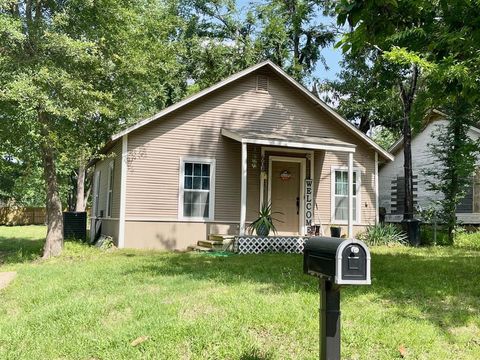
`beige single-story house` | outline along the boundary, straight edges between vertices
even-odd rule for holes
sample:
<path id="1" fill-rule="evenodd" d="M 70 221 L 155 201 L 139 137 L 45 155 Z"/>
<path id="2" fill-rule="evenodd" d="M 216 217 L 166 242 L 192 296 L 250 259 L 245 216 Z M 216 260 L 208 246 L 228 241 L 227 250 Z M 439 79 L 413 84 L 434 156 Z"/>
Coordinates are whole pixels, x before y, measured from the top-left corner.
<path id="1" fill-rule="evenodd" d="M 120 248 L 183 249 L 212 234 L 245 235 L 247 225 L 256 218 L 262 203 L 271 204 L 273 211 L 279 211 L 277 229 L 280 235 L 303 236 L 308 234 L 310 224 L 320 225 L 320 232 L 328 235 L 330 225 L 342 226 L 344 234 L 351 237 L 366 226 L 378 222 L 378 164 L 392 161 L 393 157 L 272 62 L 265 61 L 238 73 L 200 92 L 177 103 L 113 136 L 104 149 L 105 158 L 95 164 L 92 219 L 92 237 L 99 233 L 111 236 Z"/>

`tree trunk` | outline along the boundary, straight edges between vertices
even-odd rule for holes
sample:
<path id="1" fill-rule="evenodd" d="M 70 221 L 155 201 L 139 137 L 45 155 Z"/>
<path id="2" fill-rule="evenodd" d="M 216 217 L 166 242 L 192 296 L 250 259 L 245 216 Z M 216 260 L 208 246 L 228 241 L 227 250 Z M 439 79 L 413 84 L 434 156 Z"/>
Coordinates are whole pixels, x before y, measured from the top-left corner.
<path id="1" fill-rule="evenodd" d="M 403 122 L 404 151 L 404 175 L 405 183 L 404 212 L 404 219 L 412 219 L 414 214 L 413 183 L 412 157 L 411 150 L 411 131 L 409 115 L 405 112 Z"/>
<path id="2" fill-rule="evenodd" d="M 76 204 L 75 211 L 80 212 L 84 212 L 85 210 L 85 177 L 86 171 L 84 163 L 82 162 L 79 167 L 78 170 L 77 180 L 76 193 Z"/>
<path id="3" fill-rule="evenodd" d="M 370 130 L 370 119 L 368 114 L 363 114 L 360 118 L 359 130 L 365 134 Z"/>
<path id="4" fill-rule="evenodd" d="M 412 69 L 412 73 L 408 89 L 400 82 L 400 88 L 403 107 L 403 131 L 404 145 L 404 190 L 405 194 L 404 203 L 404 219 L 413 219 L 414 214 L 413 181 L 412 159 L 411 146 L 412 135 L 411 128 L 411 122 L 410 120 L 413 103 L 417 88 L 417 83 L 419 74 L 419 70 L 417 66 L 413 64 Z"/>
<path id="5" fill-rule="evenodd" d="M 43 259 L 47 259 L 53 256 L 57 256 L 61 253 L 63 246 L 63 220 L 62 207 L 59 194 L 56 170 L 54 155 L 54 151 L 49 141 L 48 137 L 49 133 L 47 125 L 46 115 L 40 112 L 38 116 L 42 129 L 42 140 L 40 146 L 41 153 L 43 162 L 46 191 L 47 233 L 43 255 Z"/>

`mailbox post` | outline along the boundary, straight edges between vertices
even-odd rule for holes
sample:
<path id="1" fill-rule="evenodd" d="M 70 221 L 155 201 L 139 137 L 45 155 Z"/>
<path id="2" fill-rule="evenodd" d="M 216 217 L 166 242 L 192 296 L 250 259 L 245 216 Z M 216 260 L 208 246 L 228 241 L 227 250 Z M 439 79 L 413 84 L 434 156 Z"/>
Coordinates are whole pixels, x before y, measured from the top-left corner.
<path id="1" fill-rule="evenodd" d="M 319 355 L 320 360 L 340 360 L 340 337 L 340 290 L 342 285 L 367 285 L 371 283 L 370 268 L 370 253 L 367 246 L 361 241 L 353 239 L 345 239 L 322 237 L 314 237 L 306 241 L 304 248 L 304 273 L 317 277 L 319 281 L 320 304 L 319 313 L 320 338 Z"/>

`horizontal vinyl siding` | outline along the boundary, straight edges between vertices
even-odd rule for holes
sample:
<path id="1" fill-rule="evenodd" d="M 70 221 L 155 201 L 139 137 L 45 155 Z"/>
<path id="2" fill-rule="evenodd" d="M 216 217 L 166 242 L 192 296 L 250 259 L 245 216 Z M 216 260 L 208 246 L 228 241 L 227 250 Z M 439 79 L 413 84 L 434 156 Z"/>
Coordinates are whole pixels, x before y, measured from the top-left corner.
<path id="1" fill-rule="evenodd" d="M 436 182 L 431 176 L 429 179 L 425 172 L 437 168 L 441 165 L 432 152 L 430 146 L 438 143 L 438 139 L 434 136 L 441 128 L 448 126 L 448 121 L 440 118 L 426 125 L 425 129 L 413 138 L 411 146 L 413 175 L 417 177 L 416 182 L 417 182 L 415 194 L 416 196 L 415 200 L 419 208 L 424 210 L 436 205 L 437 201 L 442 200 L 444 195 L 429 190 L 428 181 Z M 392 208 L 392 182 L 399 177 L 404 177 L 404 152 L 403 147 L 396 152 L 394 161 L 386 164 L 381 168 L 379 173 L 380 201 L 380 206 L 386 209 L 387 214 L 393 213 Z M 467 212 L 472 212 L 473 206 L 471 199 L 463 199 L 463 205 L 468 205 L 461 210 Z M 478 139 L 478 134 L 474 131 L 470 130 L 468 136 L 474 140 Z"/>
<path id="2" fill-rule="evenodd" d="M 129 134 L 128 149 L 130 153 L 143 155 L 135 156 L 128 169 L 126 218 L 136 218 L 147 217 L 174 218 L 178 216 L 179 167 L 181 156 L 196 156 L 216 159 L 216 176 L 215 221 L 238 221 L 240 214 L 240 173 L 241 147 L 240 143 L 222 136 L 220 132 L 221 128 L 229 128 L 286 134 L 331 137 L 356 144 L 360 140 L 341 126 L 323 110 L 314 105 L 284 80 L 269 73 L 269 93 L 256 92 L 256 75 L 253 74 L 237 81 L 157 121 L 151 123 Z M 255 218 L 258 211 L 259 199 L 260 147 L 248 146 L 248 163 L 247 176 L 248 180 L 247 221 Z M 363 165 L 369 172 L 373 167 L 374 153 L 363 144 L 357 148 L 363 154 L 368 152 L 371 164 Z M 330 205 L 330 182 L 328 186 L 322 188 L 319 194 L 328 194 L 328 210 Z M 253 151 L 257 153 L 257 169 L 251 166 Z M 355 159 L 360 162 L 367 158 L 365 154 L 357 158 L 357 154 Z M 368 197 L 362 195 L 362 202 Z M 316 172 L 321 166 L 316 165 Z M 332 160 L 327 156 L 329 164 Z M 323 212 L 325 204 L 321 204 Z"/>
<path id="3" fill-rule="evenodd" d="M 348 155 L 334 152 L 315 151 L 315 164 L 314 168 L 315 174 L 316 203 L 315 216 L 314 218 L 316 223 L 327 224 L 331 224 L 332 216 L 331 212 L 332 202 L 332 192 L 331 185 L 332 167 L 337 166 L 348 167 Z M 363 148 L 359 148 L 354 155 L 354 167 L 361 169 L 361 192 L 360 205 L 361 209 L 360 216 L 360 224 L 366 225 L 375 223 L 375 187 L 374 183 L 375 179 L 374 170 L 375 165 L 374 160 L 374 151 Z"/>

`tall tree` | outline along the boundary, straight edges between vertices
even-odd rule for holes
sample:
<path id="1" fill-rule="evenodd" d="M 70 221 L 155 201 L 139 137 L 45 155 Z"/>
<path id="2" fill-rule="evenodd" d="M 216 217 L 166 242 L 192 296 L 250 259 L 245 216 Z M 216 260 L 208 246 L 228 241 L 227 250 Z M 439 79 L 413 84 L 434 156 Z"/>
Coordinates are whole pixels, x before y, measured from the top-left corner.
<path id="1" fill-rule="evenodd" d="M 447 118 L 448 124 L 437 129 L 433 137 L 435 141 L 431 142 L 429 147 L 435 160 L 435 166 L 424 169 L 423 173 L 426 177 L 428 189 L 442 195 L 439 201 L 440 207 L 440 219 L 446 226 L 448 233 L 449 243 L 453 244 L 454 231 L 457 224 L 456 214 L 458 205 L 465 196 L 467 188 L 472 185 L 472 178 L 475 171 L 478 157 L 480 153 L 479 141 L 470 137 L 470 129 L 478 120 L 478 112 L 474 112 L 469 102 L 459 97 L 451 104 L 445 104 L 444 108 L 448 111 Z"/>
<path id="2" fill-rule="evenodd" d="M 325 101 L 337 107 L 338 111 L 348 120 L 356 124 L 360 131 L 366 133 L 371 129 L 377 126 L 385 127 L 394 133 L 398 133 L 401 127 L 401 106 L 398 95 L 398 90 L 385 68 L 385 62 L 375 49 L 362 55 L 349 53 L 345 55 L 341 63 L 342 67 L 337 79 L 323 82 L 320 87 Z"/>
<path id="3" fill-rule="evenodd" d="M 190 59 L 185 60 L 191 64 L 191 76 L 196 85 L 191 90 L 203 88 L 233 73 L 265 59 L 269 59 L 286 70 L 291 75 L 298 80 L 305 83 L 311 80 L 312 73 L 318 63 L 326 64 L 320 50 L 334 42 L 335 30 L 332 25 L 326 23 L 330 10 L 327 2 L 316 0 L 301 1 L 297 0 L 282 1 L 278 0 L 263 3 L 253 3 L 241 9 L 238 8 L 236 2 L 232 0 L 209 1 L 201 0 L 186 1 L 185 12 L 195 36 L 191 41 L 188 54 Z"/>
<path id="4" fill-rule="evenodd" d="M 475 121 L 480 89 L 480 60 L 478 56 L 480 49 L 480 31 L 478 25 L 480 10 L 477 0 L 441 0 L 429 1 L 407 0 L 392 1 L 386 0 L 350 1 L 340 1 L 338 8 L 340 22 L 348 21 L 355 28 L 346 38 L 345 44 L 353 49 L 366 46 L 383 49 L 386 59 L 397 66 L 409 66 L 411 70 L 408 75 L 410 85 L 401 87 L 401 92 L 405 119 L 412 106 L 423 111 L 421 104 L 439 108 L 448 114 L 450 121 L 446 132 L 438 136 L 444 150 L 437 149 L 443 168 L 437 169 L 438 182 L 435 188 L 444 194 L 444 215 L 449 228 L 449 235 L 452 240 L 456 207 L 465 189 L 465 174 L 472 171 L 472 160 L 478 151 L 477 146 L 465 136 L 466 130 Z M 411 126 L 405 121 L 403 130 L 405 141 L 405 178 L 411 173 L 411 154 L 408 150 L 411 136 Z M 427 81 L 422 89 L 426 91 L 419 97 L 415 89 L 422 71 L 428 70 Z M 407 191 L 412 187 L 406 182 Z"/>
<path id="5" fill-rule="evenodd" d="M 257 38 L 259 49 L 263 57 L 270 59 L 282 67 L 297 80 L 301 82 L 309 78 L 319 62 L 326 66 L 325 60 L 320 51 L 334 42 L 336 32 L 333 26 L 327 23 L 331 8 L 328 2 L 317 0 L 274 0 L 263 4 L 258 5 L 255 10 L 260 23 Z"/>
<path id="6" fill-rule="evenodd" d="M 367 50 L 376 50 L 380 52 L 384 60 L 389 62 L 389 72 L 397 84 L 399 97 L 402 105 L 402 133 L 404 141 L 404 163 L 405 193 L 404 219 L 412 219 L 414 214 L 412 154 L 411 150 L 412 126 L 416 114 L 421 113 L 423 109 L 416 109 L 416 100 L 419 90 L 422 86 L 422 72 L 429 71 L 429 64 L 424 57 L 428 50 L 427 44 L 424 40 L 428 35 L 428 31 L 435 19 L 435 4 L 426 1 L 418 2 L 411 0 L 393 2 L 388 0 L 380 1 L 374 0 L 362 1 L 341 0 L 337 6 L 338 22 L 342 24 L 347 22 L 352 27 L 352 31 L 345 35 L 341 43 L 345 52 L 352 51 L 353 54 Z M 408 47 L 408 51 L 404 48 Z"/>
<path id="7" fill-rule="evenodd" d="M 37 159 L 41 162 L 46 191 L 47 233 L 43 256 L 46 258 L 60 254 L 63 244 L 62 204 L 59 191 L 59 167 L 75 163 L 79 166 L 96 152 L 102 141 L 117 128 L 124 125 L 133 118 L 158 108 L 182 93 L 187 86 L 182 75 L 183 67 L 177 60 L 184 50 L 178 46 L 177 40 L 182 31 L 182 24 L 177 15 L 175 3 L 160 4 L 156 1 L 102 0 L 98 1 L 78 0 L 63 2 L 44 0 L 5 0 L 0 3 L 0 94 L 1 137 L 13 143 L 9 153 L 24 162 Z"/>

